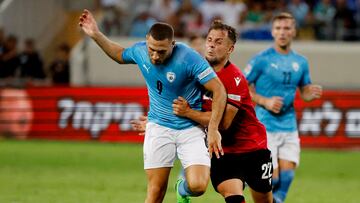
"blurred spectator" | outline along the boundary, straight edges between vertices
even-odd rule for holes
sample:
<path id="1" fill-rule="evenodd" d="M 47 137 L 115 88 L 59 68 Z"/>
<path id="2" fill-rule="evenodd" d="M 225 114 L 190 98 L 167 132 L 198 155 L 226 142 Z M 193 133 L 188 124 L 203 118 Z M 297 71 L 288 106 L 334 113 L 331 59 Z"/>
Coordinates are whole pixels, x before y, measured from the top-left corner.
<path id="1" fill-rule="evenodd" d="M 272 13 L 266 12 L 265 8 L 265 4 L 262 3 L 264 2 L 258 1 L 251 1 L 248 6 L 248 10 L 245 11 L 241 18 L 240 36 L 244 39 L 259 40 L 268 40 L 272 39 L 270 28 L 270 24 L 269 21 L 271 18 Z"/>
<path id="2" fill-rule="evenodd" d="M 105 34 L 108 35 L 120 35 L 120 34 L 122 30 L 122 23 L 121 25 L 122 18 L 125 14 L 123 12 L 121 8 L 113 6 L 108 6 L 104 7 L 104 16 L 101 25 Z"/>
<path id="3" fill-rule="evenodd" d="M 214 19 L 219 19 L 223 21 L 223 13 L 226 12 L 225 8 L 225 4 L 223 1 L 215 0 L 204 0 L 203 3 L 200 4 L 198 9 L 202 14 L 204 18 L 205 24 L 209 27 L 211 23 Z"/>
<path id="4" fill-rule="evenodd" d="M 154 0 L 151 5 L 149 10 L 151 15 L 157 19 L 158 21 L 167 22 L 170 17 L 170 16 L 174 14 L 178 8 L 178 2 L 175 0 Z"/>
<path id="5" fill-rule="evenodd" d="M 246 4 L 241 0 L 227 0 L 224 5 L 224 11 L 222 12 L 223 18 L 224 23 L 236 28 L 239 26 L 240 22 L 240 18 L 242 14 L 247 8 Z"/>
<path id="6" fill-rule="evenodd" d="M 157 20 L 152 17 L 151 17 L 147 11 L 143 11 L 137 16 L 131 26 L 129 36 L 132 37 L 144 38 L 150 28 L 156 21 Z"/>
<path id="7" fill-rule="evenodd" d="M 328 40 L 332 38 L 329 34 L 332 30 L 332 22 L 336 11 L 334 6 L 332 4 L 331 0 L 321 0 L 316 4 L 313 13 L 314 11 L 315 25 L 315 33 L 316 39 L 323 40 Z"/>
<path id="8" fill-rule="evenodd" d="M 302 0 L 291 0 L 289 4 L 288 3 L 288 8 L 289 12 L 293 15 L 295 19 L 298 24 L 296 25 L 299 27 L 303 27 L 306 23 L 309 12 L 309 7 L 306 2 L 305 2 Z"/>
<path id="9" fill-rule="evenodd" d="M 191 20 L 193 21 L 188 22 L 186 30 L 186 35 L 191 37 L 195 35 L 203 36 L 207 34 L 208 28 L 209 27 L 205 25 L 203 17 L 201 13 L 200 12 L 196 12 L 195 15 L 195 19 Z"/>
<path id="10" fill-rule="evenodd" d="M 5 83 L 12 83 L 13 80 L 15 76 L 16 71 L 19 65 L 18 55 L 17 48 L 17 39 L 18 38 L 13 35 L 9 35 L 6 40 L 4 45 L 4 49 L 2 57 L 2 64 L 0 72 L 0 78 L 4 78 L 6 80 Z"/>
<path id="11" fill-rule="evenodd" d="M 346 0 L 336 0 L 336 11 L 333 22 L 333 29 L 335 33 L 335 39 L 338 40 L 352 41 L 360 39 L 359 38 L 356 33 L 357 25 L 355 19 L 354 14 L 351 9 L 348 8 Z"/>
<path id="12" fill-rule="evenodd" d="M 196 25 L 197 27 L 201 29 L 203 23 L 202 18 L 200 21 L 200 25 L 195 21 L 199 20 L 199 19 L 198 10 L 195 9 L 192 5 L 190 0 L 183 0 L 182 3 L 176 12 L 170 17 L 168 22 L 173 26 L 176 38 L 177 37 L 186 37 L 187 31 L 189 31 L 188 27 L 191 23 L 195 30 Z M 193 33 L 191 30 L 190 34 Z"/>
<path id="13" fill-rule="evenodd" d="M 69 85 L 70 81 L 70 67 L 69 63 L 70 51 L 70 47 L 66 44 L 62 44 L 58 46 L 57 50 L 56 57 L 51 64 L 49 68 L 49 70 L 51 75 L 52 83 L 56 85 Z"/>
<path id="14" fill-rule="evenodd" d="M 24 79 L 25 79 L 26 84 L 29 83 L 35 85 L 41 85 L 41 82 L 44 82 L 45 76 L 44 70 L 43 67 L 43 62 L 38 52 L 35 47 L 35 42 L 31 39 L 26 39 L 24 45 L 24 51 L 19 55 L 20 67 L 20 77 Z"/>

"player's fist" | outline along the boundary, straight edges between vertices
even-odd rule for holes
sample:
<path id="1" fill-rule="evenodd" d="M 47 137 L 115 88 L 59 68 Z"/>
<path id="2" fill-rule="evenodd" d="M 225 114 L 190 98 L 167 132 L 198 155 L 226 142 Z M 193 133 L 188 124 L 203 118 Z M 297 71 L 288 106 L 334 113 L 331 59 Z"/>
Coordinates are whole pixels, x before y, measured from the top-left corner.
<path id="1" fill-rule="evenodd" d="M 186 117 L 187 114 L 190 109 L 190 107 L 188 103 L 184 98 L 179 96 L 178 98 L 173 100 L 173 106 L 172 104 L 173 109 L 173 113 L 178 116 Z"/>
<path id="2" fill-rule="evenodd" d="M 282 97 L 274 96 L 270 98 L 266 98 L 265 100 L 265 104 L 264 105 L 266 109 L 275 113 L 279 113 L 280 112 L 282 107 L 283 107 L 283 99 Z"/>

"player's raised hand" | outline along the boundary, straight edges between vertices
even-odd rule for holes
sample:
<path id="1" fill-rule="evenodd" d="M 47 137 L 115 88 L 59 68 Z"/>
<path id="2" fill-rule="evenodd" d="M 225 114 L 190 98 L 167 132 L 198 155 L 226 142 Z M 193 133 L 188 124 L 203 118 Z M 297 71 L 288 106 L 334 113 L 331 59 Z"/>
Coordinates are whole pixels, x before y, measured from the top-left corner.
<path id="1" fill-rule="evenodd" d="M 224 155 L 224 154 L 221 143 L 221 135 L 219 131 L 214 129 L 208 129 L 207 138 L 208 146 L 208 150 L 211 158 L 213 153 L 215 153 L 216 157 L 219 158 L 220 158 L 220 155 Z"/>
<path id="2" fill-rule="evenodd" d="M 178 98 L 173 100 L 173 106 L 172 104 L 173 109 L 173 113 L 176 115 L 184 117 L 186 117 L 186 115 L 188 111 L 189 109 L 190 111 L 190 107 L 187 101 L 187 100 L 180 96 Z"/>
<path id="3" fill-rule="evenodd" d="M 283 105 L 283 99 L 282 97 L 274 96 L 270 98 L 268 98 L 265 100 L 265 104 L 264 105 L 266 109 L 275 113 L 279 113 L 280 112 Z"/>
<path id="4" fill-rule="evenodd" d="M 147 120 L 147 116 L 140 116 L 138 120 L 131 120 L 130 122 L 133 130 L 138 131 L 139 131 L 139 135 L 145 135 L 146 126 Z"/>
<path id="5" fill-rule="evenodd" d="M 91 37 L 93 37 L 99 30 L 96 22 L 91 12 L 86 9 L 85 8 L 79 19 L 79 25 L 82 29 L 84 32 L 86 34 Z"/>

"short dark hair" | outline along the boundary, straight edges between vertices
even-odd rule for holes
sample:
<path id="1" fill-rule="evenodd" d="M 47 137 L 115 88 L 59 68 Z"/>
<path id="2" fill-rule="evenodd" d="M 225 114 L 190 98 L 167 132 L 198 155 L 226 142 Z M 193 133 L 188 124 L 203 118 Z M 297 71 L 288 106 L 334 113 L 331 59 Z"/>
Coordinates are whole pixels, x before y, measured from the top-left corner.
<path id="1" fill-rule="evenodd" d="M 228 37 L 235 45 L 237 38 L 237 34 L 235 28 L 233 28 L 233 27 L 223 23 L 222 22 L 221 20 L 214 20 L 211 25 L 208 31 L 208 33 L 213 30 L 222 30 L 227 31 L 228 35 Z"/>
<path id="2" fill-rule="evenodd" d="M 162 40 L 166 39 L 173 40 L 174 38 L 174 30 L 171 25 L 167 24 L 168 23 L 164 23 L 158 22 L 160 23 L 155 23 L 150 29 L 148 33 L 148 35 L 152 36 L 154 39 L 159 41 Z"/>
<path id="3" fill-rule="evenodd" d="M 272 18 L 272 23 L 273 23 L 278 20 L 288 19 L 293 20 L 294 24 L 296 24 L 296 21 L 292 14 L 287 12 L 282 12 L 276 15 Z"/>

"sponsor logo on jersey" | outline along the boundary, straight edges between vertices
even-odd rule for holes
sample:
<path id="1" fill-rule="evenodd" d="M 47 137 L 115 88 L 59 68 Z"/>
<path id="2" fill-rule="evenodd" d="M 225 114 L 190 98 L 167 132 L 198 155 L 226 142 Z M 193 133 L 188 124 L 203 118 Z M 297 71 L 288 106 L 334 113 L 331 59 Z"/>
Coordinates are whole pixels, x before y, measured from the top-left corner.
<path id="1" fill-rule="evenodd" d="M 166 76 L 168 81 L 171 83 L 175 81 L 174 80 L 176 79 L 176 74 L 173 72 L 167 72 Z"/>
<path id="2" fill-rule="evenodd" d="M 236 101 L 240 101 L 241 100 L 241 96 L 239 95 L 232 94 L 228 94 L 228 98 Z"/>
<path id="3" fill-rule="evenodd" d="M 293 70 L 297 72 L 299 69 L 299 64 L 297 62 L 293 62 L 292 64 L 292 68 L 295 69 Z"/>
<path id="4" fill-rule="evenodd" d="M 234 79 L 237 87 L 240 83 L 241 79 L 242 78 L 237 77 L 235 78 Z"/>
<path id="5" fill-rule="evenodd" d="M 213 72 L 213 69 L 210 67 L 208 67 L 208 68 L 198 75 L 199 80 L 201 80 Z"/>

